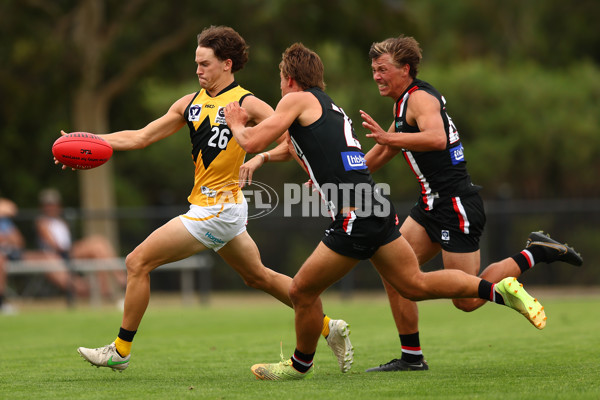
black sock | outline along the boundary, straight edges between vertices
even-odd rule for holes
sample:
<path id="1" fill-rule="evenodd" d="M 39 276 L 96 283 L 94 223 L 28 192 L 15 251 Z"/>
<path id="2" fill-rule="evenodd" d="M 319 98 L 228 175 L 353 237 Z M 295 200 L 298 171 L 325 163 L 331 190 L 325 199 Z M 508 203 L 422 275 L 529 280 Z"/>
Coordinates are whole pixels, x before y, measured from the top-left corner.
<path id="1" fill-rule="evenodd" d="M 130 331 L 125 329 L 121 327 L 119 331 L 118 337 L 123 340 L 128 342 L 132 342 L 135 335 L 137 331 Z"/>
<path id="2" fill-rule="evenodd" d="M 4 296 L 5 298 L 4 294 L 0 294 L 0 307 L 2 306 L 4 301 Z"/>
<path id="3" fill-rule="evenodd" d="M 544 251 L 545 250 L 538 246 L 532 246 L 511 257 L 517 264 L 522 273 L 533 267 L 536 264 L 540 262 L 547 262 L 546 255 Z"/>
<path id="4" fill-rule="evenodd" d="M 419 332 L 414 333 L 406 335 L 399 335 L 401 343 L 402 352 L 401 359 L 409 363 L 413 363 L 419 361 L 423 358 L 423 354 L 421 349 L 419 336 Z"/>
<path id="5" fill-rule="evenodd" d="M 479 298 L 497 303 L 498 304 L 505 305 L 504 301 L 502 297 L 499 293 L 495 291 L 494 287 L 495 285 L 488 281 L 482 279 L 479 284 L 478 291 Z"/>
<path id="6" fill-rule="evenodd" d="M 517 254 L 516 254 L 511 257 L 517 264 L 522 273 L 523 273 L 532 267 L 531 261 L 528 254 L 524 253 L 525 252 L 521 252 Z"/>
<path id="7" fill-rule="evenodd" d="M 313 360 L 315 353 L 309 354 L 305 354 L 301 352 L 296 349 L 292 358 L 292 364 L 295 369 L 302 373 L 306 372 L 311 368 L 313 364 Z"/>
<path id="8" fill-rule="evenodd" d="M 532 266 L 540 262 L 544 262 L 548 263 L 549 262 L 546 257 L 546 253 L 542 247 L 540 246 L 532 246 L 529 248 L 524 250 L 523 252 L 528 252 L 532 255 L 533 259 L 532 262 Z"/>

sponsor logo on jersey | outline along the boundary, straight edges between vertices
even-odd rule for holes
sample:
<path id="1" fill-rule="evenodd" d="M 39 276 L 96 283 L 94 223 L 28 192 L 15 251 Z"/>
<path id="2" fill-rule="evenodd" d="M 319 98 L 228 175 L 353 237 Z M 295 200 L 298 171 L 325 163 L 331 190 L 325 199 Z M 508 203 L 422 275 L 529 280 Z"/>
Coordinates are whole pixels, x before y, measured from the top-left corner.
<path id="1" fill-rule="evenodd" d="M 403 127 L 403 121 L 396 121 L 395 124 L 395 128 L 396 132 L 401 132 Z"/>
<path id="2" fill-rule="evenodd" d="M 459 144 L 459 145 L 450 149 L 450 155 L 452 163 L 452 165 L 456 165 L 460 163 L 465 161 L 464 152 L 464 150 L 462 144 Z"/>
<path id="3" fill-rule="evenodd" d="M 189 113 L 188 120 L 192 122 L 195 122 L 199 121 L 202 108 L 202 105 L 194 105 L 189 108 Z"/>
<path id="4" fill-rule="evenodd" d="M 362 170 L 367 168 L 366 162 L 364 156 L 363 152 L 357 152 L 352 151 L 348 152 L 342 152 L 341 155 L 345 170 L 347 171 L 354 170 Z"/>
<path id="5" fill-rule="evenodd" d="M 219 124 L 226 125 L 226 121 L 224 111 L 225 107 L 219 107 L 215 117 L 214 123 L 217 124 Z"/>
<path id="6" fill-rule="evenodd" d="M 209 240 L 215 244 L 223 244 L 225 243 L 222 239 L 215 237 L 212 233 L 208 232 L 206 232 L 205 235 Z"/>
<path id="7" fill-rule="evenodd" d="M 201 186 L 201 193 L 207 196 L 212 198 L 216 197 L 217 191 L 215 190 L 213 190 L 205 186 Z"/>

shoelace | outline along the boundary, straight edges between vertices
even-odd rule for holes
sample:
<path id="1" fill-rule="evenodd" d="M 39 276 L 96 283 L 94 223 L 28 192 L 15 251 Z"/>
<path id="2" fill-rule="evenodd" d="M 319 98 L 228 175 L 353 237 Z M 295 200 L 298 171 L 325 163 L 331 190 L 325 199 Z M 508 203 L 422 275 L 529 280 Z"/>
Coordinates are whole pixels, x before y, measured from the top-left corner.
<path id="1" fill-rule="evenodd" d="M 397 359 L 394 359 L 389 362 L 384 364 L 380 364 L 380 367 L 382 367 L 394 364 L 399 361 L 401 360 Z"/>
<path id="2" fill-rule="evenodd" d="M 292 360 L 291 358 L 287 358 L 287 360 L 284 356 L 282 346 L 282 340 L 280 343 L 280 354 L 281 364 L 286 365 L 292 365 Z"/>
<path id="3" fill-rule="evenodd" d="M 283 354 L 282 343 L 282 341 L 280 341 L 280 354 L 281 362 L 285 362 L 286 361 Z"/>
<path id="4" fill-rule="evenodd" d="M 99 351 L 100 349 L 100 354 L 104 356 L 105 355 L 109 354 L 112 350 L 115 350 L 116 352 L 116 349 L 109 345 L 98 349 Z"/>

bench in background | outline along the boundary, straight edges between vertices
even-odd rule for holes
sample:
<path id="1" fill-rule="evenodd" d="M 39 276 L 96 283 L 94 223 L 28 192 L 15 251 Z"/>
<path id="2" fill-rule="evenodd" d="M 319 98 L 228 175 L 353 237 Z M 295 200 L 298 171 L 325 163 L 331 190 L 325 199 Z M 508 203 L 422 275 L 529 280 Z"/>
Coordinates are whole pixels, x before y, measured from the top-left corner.
<path id="1" fill-rule="evenodd" d="M 126 271 L 125 258 L 111 258 L 109 259 L 75 259 L 67 261 L 31 260 L 8 261 L 7 266 L 7 275 L 38 275 L 64 269 L 65 264 L 72 273 L 80 273 L 88 278 L 90 285 L 90 305 L 99 306 L 102 300 L 96 276 L 93 272 L 115 270 L 120 269 Z M 213 265 L 213 260 L 210 254 L 198 254 L 188 258 L 160 266 L 153 271 L 180 271 L 181 296 L 184 303 L 193 303 L 195 291 L 195 282 L 194 271 L 200 271 L 200 284 L 198 290 L 202 303 L 208 303 L 211 289 L 211 280 L 210 271 Z M 72 293 L 68 293 L 68 303 L 72 304 Z"/>

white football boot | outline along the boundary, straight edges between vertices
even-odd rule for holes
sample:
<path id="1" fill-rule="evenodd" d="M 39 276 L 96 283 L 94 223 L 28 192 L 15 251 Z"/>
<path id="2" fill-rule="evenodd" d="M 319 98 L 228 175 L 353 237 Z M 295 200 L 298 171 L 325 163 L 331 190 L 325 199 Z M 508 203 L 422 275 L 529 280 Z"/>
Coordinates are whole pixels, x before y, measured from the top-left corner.
<path id="1" fill-rule="evenodd" d="M 335 320 L 331 319 L 329 323 L 330 334 L 327 337 L 327 343 L 336 357 L 342 373 L 348 372 L 351 368 L 353 361 L 354 349 L 349 338 L 350 331 L 349 326 L 344 320 Z"/>
<path id="2" fill-rule="evenodd" d="M 94 366 L 99 367 L 108 367 L 114 370 L 123 371 L 129 366 L 130 354 L 126 357 L 121 357 L 117 351 L 115 342 L 103 347 L 93 349 L 80 347 L 77 350 L 80 355 Z"/>

